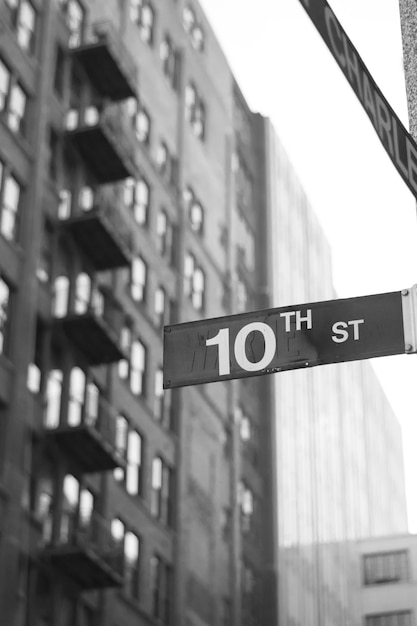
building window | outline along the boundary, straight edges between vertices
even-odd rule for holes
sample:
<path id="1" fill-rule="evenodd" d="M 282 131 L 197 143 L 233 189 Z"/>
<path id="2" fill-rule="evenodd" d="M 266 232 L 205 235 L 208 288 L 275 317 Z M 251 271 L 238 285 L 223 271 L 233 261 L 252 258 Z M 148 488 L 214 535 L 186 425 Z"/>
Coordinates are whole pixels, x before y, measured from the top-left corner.
<path id="1" fill-rule="evenodd" d="M 75 283 L 75 288 L 74 309 L 75 313 L 81 315 L 87 312 L 89 307 L 91 296 L 91 278 L 86 272 L 82 272 L 77 275 Z"/>
<path id="2" fill-rule="evenodd" d="M 144 390 L 144 379 L 145 371 L 146 351 L 143 345 L 138 339 L 132 342 L 130 369 L 130 387 L 132 392 L 136 395 L 141 395 Z"/>
<path id="3" fill-rule="evenodd" d="M 60 513 L 59 540 L 62 543 L 71 543 L 72 533 L 76 528 L 76 516 L 80 495 L 80 483 L 73 475 L 69 474 L 64 476 L 63 485 L 63 490 L 62 509 Z"/>
<path id="4" fill-rule="evenodd" d="M 14 177 L 10 174 L 6 174 L 4 167 L 0 162 L 1 203 L 0 230 L 1 234 L 7 239 L 11 241 L 15 241 L 17 237 L 18 224 L 19 208 L 21 196 L 21 188 Z"/>
<path id="5" fill-rule="evenodd" d="M 141 257 L 137 257 L 133 259 L 131 267 L 131 279 L 130 290 L 131 296 L 135 301 L 140 302 L 145 300 L 146 291 L 147 273 L 147 265 Z"/>
<path id="6" fill-rule="evenodd" d="M 163 390 L 163 372 L 162 368 L 158 368 L 155 373 L 154 388 L 154 417 L 166 428 L 171 428 L 171 399 L 170 390 Z"/>
<path id="7" fill-rule="evenodd" d="M 115 441 L 115 446 L 121 457 L 126 458 L 127 445 L 128 425 L 128 421 L 124 416 L 119 414 L 116 418 Z M 119 470 L 122 468 L 116 468 L 115 473 L 120 474 Z"/>
<path id="8" fill-rule="evenodd" d="M 246 285 L 244 281 L 238 277 L 236 287 L 236 299 L 237 311 L 238 313 L 245 312 L 248 308 L 248 294 Z"/>
<path id="9" fill-rule="evenodd" d="M 169 153 L 168 148 L 165 142 L 161 141 L 158 146 L 157 151 L 156 157 L 156 161 L 159 171 L 164 175 L 169 165 Z"/>
<path id="10" fill-rule="evenodd" d="M 135 128 L 136 136 L 140 142 L 144 144 L 149 146 L 150 142 L 151 122 L 150 117 L 146 110 L 142 107 L 138 112 L 136 116 L 135 123 Z"/>
<path id="11" fill-rule="evenodd" d="M 154 310 L 155 316 L 155 326 L 160 329 L 166 324 L 169 323 L 170 313 L 170 304 L 169 299 L 165 291 L 162 287 L 158 287 L 155 292 Z"/>
<path id="12" fill-rule="evenodd" d="M 251 424 L 250 420 L 248 416 L 244 414 L 242 410 L 240 410 L 240 414 L 239 427 L 241 441 L 245 443 L 249 442 L 251 438 Z"/>
<path id="13" fill-rule="evenodd" d="M 37 395 L 41 389 L 41 385 L 43 377 L 44 361 L 44 356 L 45 324 L 38 318 L 36 322 L 35 344 L 34 349 L 33 360 L 28 365 L 27 387 L 30 392 Z"/>
<path id="14" fill-rule="evenodd" d="M 259 462 L 259 437 L 257 425 L 246 415 L 241 407 L 238 407 L 235 414 L 239 421 L 239 429 L 243 452 L 244 456 L 251 462 L 253 466 L 257 467 Z"/>
<path id="15" fill-rule="evenodd" d="M 31 3 L 26 0 L 21 0 L 17 23 L 17 37 L 19 44 L 24 50 L 33 52 L 35 45 L 36 12 Z"/>
<path id="16" fill-rule="evenodd" d="M 408 553 L 405 549 L 400 551 L 390 552 L 367 555 L 363 556 L 364 576 L 364 581 L 365 585 L 388 583 L 409 580 L 409 568 Z"/>
<path id="17" fill-rule="evenodd" d="M 58 220 L 65 220 L 69 218 L 71 214 L 72 195 L 70 190 L 66 189 L 61 189 L 59 192 L 58 215 Z"/>
<path id="18" fill-rule="evenodd" d="M 131 390 L 134 395 L 142 395 L 144 390 L 144 382 L 146 366 L 146 349 L 139 339 L 132 340 L 131 330 L 127 327 L 122 328 L 121 343 L 122 347 L 129 356 L 127 359 L 124 359 L 119 362 L 119 375 L 121 379 L 129 380 L 129 385 Z"/>
<path id="19" fill-rule="evenodd" d="M 122 415 L 120 414 L 116 416 L 115 429 L 115 447 L 120 456 L 125 460 L 127 455 L 127 440 L 129 429 L 129 425 L 127 419 Z M 116 467 L 113 472 L 114 477 L 116 481 L 120 482 L 125 481 L 125 469 L 121 467 Z"/>
<path id="20" fill-rule="evenodd" d="M 183 12 L 183 25 L 185 30 L 190 37 L 194 49 L 200 52 L 204 50 L 205 42 L 205 36 L 204 31 L 200 23 L 199 23 L 193 10 L 189 5 L 185 5 Z"/>
<path id="21" fill-rule="evenodd" d="M 414 626 L 414 622 L 413 615 L 411 611 L 402 611 L 400 612 L 393 612 L 381 614 L 373 615 L 367 615 L 365 618 L 365 626 Z"/>
<path id="22" fill-rule="evenodd" d="M 11 78 L 10 72 L 2 60 L 0 58 L 0 111 L 6 110 Z"/>
<path id="23" fill-rule="evenodd" d="M 248 166 L 242 156 L 238 153 L 233 154 L 232 168 L 235 175 L 235 186 L 238 205 L 250 211 L 253 210 L 254 197 L 253 182 L 252 175 Z M 244 216 L 241 212 L 238 216 L 238 235 L 243 235 L 242 246 L 250 245 L 249 254 L 253 255 L 254 242 L 249 240 L 254 237 L 251 229 L 247 223 Z"/>
<path id="24" fill-rule="evenodd" d="M 127 114 L 129 118 L 131 118 L 137 139 L 142 143 L 149 146 L 150 142 L 151 126 L 151 119 L 145 107 L 141 106 L 139 102 L 136 98 L 130 98 L 127 102 Z"/>
<path id="25" fill-rule="evenodd" d="M 168 626 L 170 622 L 172 585 L 172 568 L 157 555 L 152 555 L 150 563 L 150 579 L 152 603 L 152 616 L 157 619 L 159 623 Z"/>
<path id="26" fill-rule="evenodd" d="M 84 9 L 78 0 L 59 0 L 60 5 L 65 17 L 65 20 L 70 31 L 70 35 L 68 44 L 70 48 L 72 48 L 80 46 L 82 42 L 83 28 L 85 16 Z"/>
<path id="27" fill-rule="evenodd" d="M 161 141 L 158 146 L 156 154 L 156 163 L 159 171 L 168 184 L 175 186 L 177 183 L 177 161 L 175 157 L 171 154 L 165 142 Z"/>
<path id="28" fill-rule="evenodd" d="M 8 126 L 12 132 L 24 135 L 26 130 L 27 96 L 21 85 L 12 78 L 10 71 L 0 58 L 0 112 L 3 111 L 6 117 L 5 118 Z"/>
<path id="29" fill-rule="evenodd" d="M 164 462 L 161 457 L 154 457 L 152 465 L 152 480 L 151 509 L 152 515 L 170 527 L 173 521 L 173 488 L 172 471 Z"/>
<path id="30" fill-rule="evenodd" d="M 160 209 L 157 216 L 156 230 L 157 236 L 158 245 L 158 249 L 161 255 L 170 259 L 171 259 L 173 250 L 173 227 L 169 217 L 164 209 Z"/>
<path id="31" fill-rule="evenodd" d="M 192 188 L 188 186 L 184 191 L 183 196 L 186 210 L 188 214 L 189 221 L 191 228 L 194 232 L 200 236 L 203 234 L 204 224 L 204 210 L 200 202 L 197 198 Z"/>
<path id="32" fill-rule="evenodd" d="M 128 431 L 127 444 L 127 455 L 126 478 L 126 491 L 131 495 L 137 495 L 141 493 L 142 480 L 142 452 L 143 440 L 139 433 L 133 430 Z"/>
<path id="33" fill-rule="evenodd" d="M 86 374 L 78 367 L 73 367 L 70 373 L 68 407 L 67 421 L 68 425 L 74 427 L 80 425 L 82 421 L 86 383 Z"/>
<path id="34" fill-rule="evenodd" d="M 35 47 L 36 12 L 31 3 L 27 0 L 6 0 L 6 3 L 9 7 L 11 11 L 12 22 L 16 30 L 17 40 L 22 49 L 28 52 L 33 52 Z"/>
<path id="35" fill-rule="evenodd" d="M 206 133 L 206 112 L 205 105 L 194 84 L 190 83 L 186 86 L 185 97 L 185 115 L 186 119 L 190 124 L 194 133 L 199 139 L 204 140 Z"/>
<path id="36" fill-rule="evenodd" d="M 144 442 L 142 436 L 135 430 L 130 430 L 127 419 L 122 415 L 118 415 L 116 422 L 116 447 L 120 455 L 126 459 L 126 469 L 119 467 L 114 469 L 114 478 L 119 482 L 123 482 L 126 490 L 131 495 L 140 495 L 142 492 L 142 462 Z"/>
<path id="37" fill-rule="evenodd" d="M 160 45 L 160 57 L 162 64 L 163 72 L 173 89 L 177 89 L 178 73 L 178 63 L 179 55 L 175 48 L 169 35 L 166 34 Z"/>
<path id="38" fill-rule="evenodd" d="M 94 206 L 95 199 L 94 195 L 94 191 L 89 185 L 85 185 L 79 190 L 78 201 L 78 208 L 84 212 L 92 210 Z"/>
<path id="39" fill-rule="evenodd" d="M 157 369 L 155 372 L 154 397 L 154 415 L 158 421 L 162 421 L 164 413 L 164 401 L 163 378 L 163 373 L 162 369 Z"/>
<path id="40" fill-rule="evenodd" d="M 131 531 L 127 531 L 125 535 L 124 546 L 124 580 L 125 588 L 129 595 L 136 599 L 139 597 L 139 569 L 140 547 L 140 541 L 138 536 Z"/>
<path id="41" fill-rule="evenodd" d="M 185 260 L 184 273 L 185 271 L 184 283 L 185 295 L 189 297 L 195 310 L 202 311 L 204 307 L 205 276 L 204 272 L 197 264 L 193 254 L 187 253 Z"/>
<path id="42" fill-rule="evenodd" d="M 124 183 L 124 194 L 123 192 L 125 206 L 132 210 L 136 222 L 140 225 L 146 224 L 150 203 L 150 189 L 148 183 L 142 178 L 136 181 L 132 178 L 127 178 Z"/>
<path id="43" fill-rule="evenodd" d="M 147 44 L 151 45 L 153 41 L 153 35 L 155 16 L 153 7 L 149 0 L 130 0 L 130 6 L 129 13 L 131 21 L 137 24 L 142 40 Z"/>
<path id="44" fill-rule="evenodd" d="M 238 497 L 240 505 L 241 513 L 241 528 L 243 533 L 246 534 L 253 530 L 254 501 L 253 494 L 251 490 L 244 482 L 240 482 L 238 486 Z"/>
<path id="45" fill-rule="evenodd" d="M 14 132 L 24 134 L 24 120 L 26 108 L 27 97 L 21 86 L 16 83 L 11 89 L 8 113 L 8 127 Z"/>
<path id="46" fill-rule="evenodd" d="M 10 335 L 10 296 L 10 289 L 4 279 L 0 277 L 0 353 L 7 354 L 9 345 Z"/>
<path id="47" fill-rule="evenodd" d="M 237 248 L 237 262 L 239 267 L 243 267 L 250 271 L 253 271 L 255 267 L 255 244 L 254 235 L 249 226 L 246 220 L 242 215 L 238 213 L 237 226 L 237 233 L 236 235 L 238 243 Z"/>
<path id="48" fill-rule="evenodd" d="M 124 584 L 125 592 L 129 594 L 132 598 L 138 599 L 139 595 L 139 573 L 140 551 L 140 538 L 136 533 L 126 528 L 125 524 L 120 519 L 114 518 L 111 524 L 111 533 L 114 540 L 119 546 L 123 546 L 123 554 Z"/>
<path id="49" fill-rule="evenodd" d="M 70 282 L 68 276 L 64 275 L 56 276 L 54 283 L 53 296 L 52 308 L 53 316 L 57 318 L 61 318 L 66 316 L 68 312 L 69 300 L 69 290 Z"/>

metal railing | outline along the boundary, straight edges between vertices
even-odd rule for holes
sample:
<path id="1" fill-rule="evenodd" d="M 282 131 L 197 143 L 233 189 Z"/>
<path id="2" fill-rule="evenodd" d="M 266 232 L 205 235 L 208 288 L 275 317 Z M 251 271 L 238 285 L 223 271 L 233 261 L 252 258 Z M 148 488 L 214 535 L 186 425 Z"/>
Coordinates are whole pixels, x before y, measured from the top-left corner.
<path id="1" fill-rule="evenodd" d="M 101 186 L 94 193 L 94 199 L 91 208 L 84 208 L 78 203 L 75 209 L 72 213 L 70 217 L 76 217 L 81 215 L 96 214 L 108 225 L 109 229 L 116 233 L 125 243 L 130 253 L 133 253 L 133 236 L 128 224 L 127 220 L 123 214 L 122 204 L 114 189 L 109 187 Z"/>
<path id="2" fill-rule="evenodd" d="M 136 87 L 137 75 L 137 68 L 132 58 L 127 49 L 122 42 L 121 35 L 117 33 L 112 23 L 106 20 L 102 20 L 94 23 L 92 29 L 93 33 L 92 38 L 92 43 L 104 41 L 109 47 L 112 52 L 117 59 L 120 66 L 123 71 L 128 77 L 129 82 Z M 88 44 L 88 41 L 83 41 L 84 45 Z"/>
<path id="3" fill-rule="evenodd" d="M 120 454 L 116 444 L 116 412 L 110 403 L 104 397 L 99 397 L 97 415 L 92 415 L 85 410 L 80 424 L 95 429 L 104 440 L 109 443 L 115 453 Z"/>
<path id="4" fill-rule="evenodd" d="M 115 538 L 111 531 L 111 524 L 94 510 L 84 514 L 80 511 L 68 511 L 62 510 L 58 524 L 58 517 L 53 520 L 48 515 L 45 519 L 46 524 L 53 527 L 52 532 L 44 533 L 44 539 L 43 544 L 45 549 L 58 549 L 62 552 L 65 547 L 78 548 L 82 551 L 94 552 L 99 558 L 104 563 L 119 575 L 123 577 L 124 565 L 124 555 L 123 542 Z"/>

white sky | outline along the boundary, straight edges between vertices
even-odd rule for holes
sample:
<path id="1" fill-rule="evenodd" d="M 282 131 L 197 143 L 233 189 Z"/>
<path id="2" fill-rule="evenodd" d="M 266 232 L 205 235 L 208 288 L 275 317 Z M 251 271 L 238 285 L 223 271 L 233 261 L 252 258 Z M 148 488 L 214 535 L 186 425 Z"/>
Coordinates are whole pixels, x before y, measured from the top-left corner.
<path id="1" fill-rule="evenodd" d="M 417 224 L 414 198 L 392 164 L 359 101 L 298 0 L 199 0 L 215 31 L 250 107 L 269 117 L 285 147 L 327 235 L 333 251 L 334 282 L 339 297 L 349 297 L 400 290 L 417 283 Z M 329 3 L 371 74 L 394 110 L 408 129 L 408 122 L 403 70 L 398 0 L 329 0 Z M 417 355 L 402 355 L 376 359 L 372 362 L 403 428 L 410 530 L 417 533 L 417 489 L 413 486 L 417 473 L 417 426 L 415 404 L 417 400 Z"/>

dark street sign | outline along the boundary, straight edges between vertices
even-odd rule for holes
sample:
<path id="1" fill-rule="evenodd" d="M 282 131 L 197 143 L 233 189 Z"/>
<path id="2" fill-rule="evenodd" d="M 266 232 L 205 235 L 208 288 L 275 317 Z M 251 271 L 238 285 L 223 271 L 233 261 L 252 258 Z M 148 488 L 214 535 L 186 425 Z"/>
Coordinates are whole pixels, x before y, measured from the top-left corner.
<path id="1" fill-rule="evenodd" d="M 360 101 L 377 133 L 379 138 L 399 173 L 417 199 L 417 145 L 410 134 L 405 128 L 381 92 L 352 43 L 346 34 L 326 0 L 299 0 L 319 32 Z"/>
<path id="2" fill-rule="evenodd" d="M 404 353 L 405 349 L 402 299 L 401 292 L 327 301 L 273 309 L 168 326 L 164 327 L 164 388 L 169 388 L 272 373 L 292 369 Z"/>

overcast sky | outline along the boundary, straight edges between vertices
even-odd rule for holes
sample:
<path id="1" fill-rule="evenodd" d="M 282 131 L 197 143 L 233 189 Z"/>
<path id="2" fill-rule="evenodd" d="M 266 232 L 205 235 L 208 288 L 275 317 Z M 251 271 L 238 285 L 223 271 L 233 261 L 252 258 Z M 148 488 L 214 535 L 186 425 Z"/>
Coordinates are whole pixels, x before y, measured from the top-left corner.
<path id="1" fill-rule="evenodd" d="M 417 224 L 414 198 L 392 164 L 360 103 L 298 0 L 204 0 L 200 0 L 224 50 L 234 73 L 251 108 L 270 118 L 291 159 L 332 246 L 335 286 L 339 297 L 349 297 L 400 290 L 417 283 Z M 402 63 L 402 52 L 398 0 L 330 0 L 330 5 L 383 93 L 404 124 L 408 128 L 407 108 Z M 414 388 L 417 384 L 417 354 L 374 359 L 372 363 L 403 426 L 410 521 L 410 529 L 417 533 L 417 498 L 414 480 L 417 475 L 417 426 Z"/>

